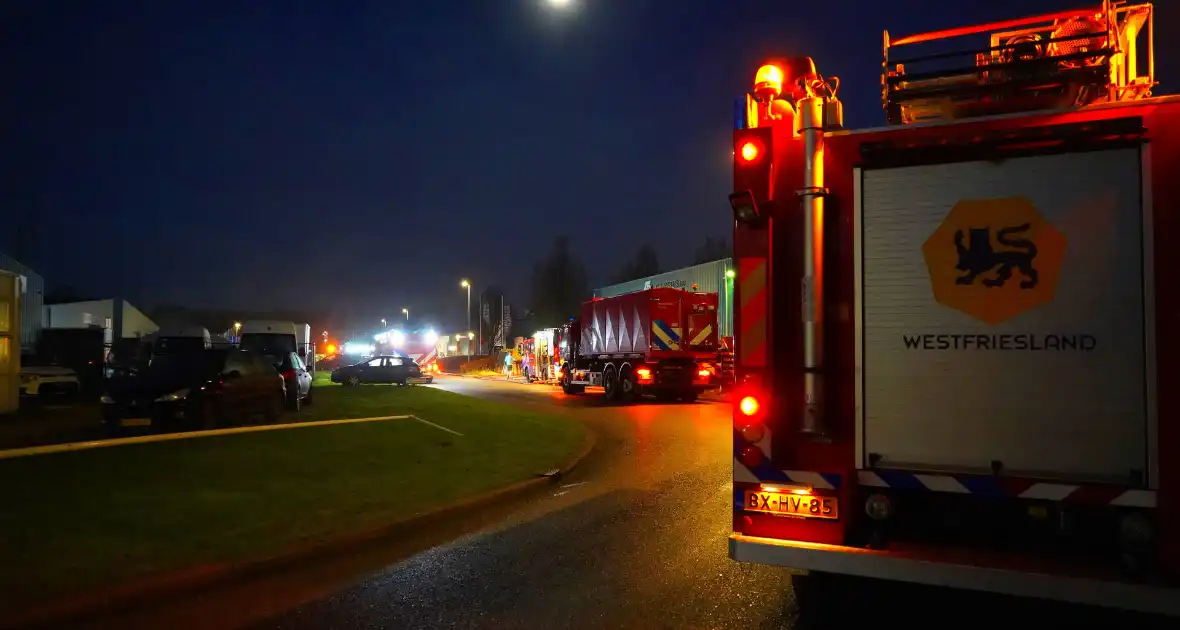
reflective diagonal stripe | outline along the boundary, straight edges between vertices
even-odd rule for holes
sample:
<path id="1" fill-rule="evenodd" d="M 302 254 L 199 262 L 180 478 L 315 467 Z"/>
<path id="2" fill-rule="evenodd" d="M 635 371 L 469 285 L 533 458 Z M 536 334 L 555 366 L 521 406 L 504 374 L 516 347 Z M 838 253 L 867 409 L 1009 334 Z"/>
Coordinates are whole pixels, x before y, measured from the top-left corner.
<path id="1" fill-rule="evenodd" d="M 690 345 L 696 346 L 699 345 L 705 341 L 713 331 L 712 325 L 707 325 L 691 340 Z"/>
<path id="2" fill-rule="evenodd" d="M 764 367 L 767 362 L 767 258 L 743 258 L 738 261 L 738 276 L 737 290 L 739 298 L 740 329 L 736 338 L 737 356 L 740 365 L 748 367 Z"/>
<path id="3" fill-rule="evenodd" d="M 670 326 L 661 320 L 652 320 L 653 343 L 658 349 L 665 350 L 679 350 L 680 332 L 679 328 Z"/>
<path id="4" fill-rule="evenodd" d="M 1156 495 L 1154 491 L 1108 485 L 1052 483 L 1019 478 L 1000 478 L 984 475 L 953 475 L 931 474 L 879 469 L 874 471 L 864 470 L 858 472 L 859 486 L 882 488 L 908 492 L 933 492 L 985 496 L 991 498 L 1011 498 L 1031 500 L 1149 508 L 1156 507 Z"/>

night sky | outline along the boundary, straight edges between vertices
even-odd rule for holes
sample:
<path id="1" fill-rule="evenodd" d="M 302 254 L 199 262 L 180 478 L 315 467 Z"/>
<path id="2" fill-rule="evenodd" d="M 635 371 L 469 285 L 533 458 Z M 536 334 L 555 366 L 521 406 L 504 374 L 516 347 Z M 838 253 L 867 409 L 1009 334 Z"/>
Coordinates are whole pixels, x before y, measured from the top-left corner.
<path id="1" fill-rule="evenodd" d="M 0 69 L 4 79 L 1 249 L 21 251 L 50 287 L 68 285 L 101 296 L 120 294 L 145 307 L 164 302 L 257 309 L 326 307 L 393 316 L 404 306 L 452 299 L 458 318 L 465 298 L 458 281 L 503 285 L 524 299 L 531 267 L 558 234 L 568 234 L 597 286 L 645 241 L 658 248 L 664 268 L 684 265 L 705 236 L 729 233 L 732 100 L 747 89 L 757 64 L 769 54 L 811 54 L 823 74 L 840 76 L 849 127 L 882 125 L 879 78 L 882 28 L 896 35 L 1078 6 L 1081 0 L 906 1 L 801 3 L 743 0 L 574 0 L 578 10 L 560 15 L 538 0 L 308 2 L 303 0 L 58 2 L 7 0 L 0 9 Z M 1157 75 L 1168 93 L 1180 84 L 1178 3 L 1158 1 Z M 35 216 L 33 239 L 19 250 L 8 218 Z M 797 7 L 816 7 L 824 12 L 811 17 Z"/>

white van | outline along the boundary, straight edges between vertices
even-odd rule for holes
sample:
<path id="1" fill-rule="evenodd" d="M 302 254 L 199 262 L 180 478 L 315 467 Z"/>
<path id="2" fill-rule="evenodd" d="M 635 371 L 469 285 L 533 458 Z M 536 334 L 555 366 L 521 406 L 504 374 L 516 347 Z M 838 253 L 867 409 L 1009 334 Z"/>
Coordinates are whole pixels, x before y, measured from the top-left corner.
<path id="1" fill-rule="evenodd" d="M 299 342 L 295 323 L 287 321 L 254 320 L 244 322 L 241 329 L 239 346 L 243 349 L 261 354 L 278 354 L 299 351 Z"/>
<path id="2" fill-rule="evenodd" d="M 163 329 L 153 334 L 155 338 L 152 342 L 151 350 L 152 356 L 157 356 L 181 352 L 198 351 L 212 347 L 211 335 L 208 330 L 202 327 L 182 327 Z"/>

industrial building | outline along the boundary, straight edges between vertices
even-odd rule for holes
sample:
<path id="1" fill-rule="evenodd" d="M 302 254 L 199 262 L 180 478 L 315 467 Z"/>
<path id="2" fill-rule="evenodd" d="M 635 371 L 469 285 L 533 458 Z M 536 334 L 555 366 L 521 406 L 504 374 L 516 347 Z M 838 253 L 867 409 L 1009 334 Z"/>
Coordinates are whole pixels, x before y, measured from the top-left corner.
<path id="1" fill-rule="evenodd" d="M 733 289 L 732 272 L 734 268 L 732 259 L 727 258 L 662 273 L 652 276 L 600 288 L 593 291 L 593 297 L 609 297 L 659 287 L 672 287 L 691 291 L 718 294 L 718 317 L 721 337 L 732 337 L 733 313 L 732 303 Z"/>
<path id="2" fill-rule="evenodd" d="M 20 340 L 22 353 L 29 353 L 33 352 L 40 337 L 43 324 L 44 281 L 40 275 L 19 261 L 0 252 L 0 270 L 14 274 L 17 278 L 19 298 Z"/>
<path id="3" fill-rule="evenodd" d="M 45 327 L 51 329 L 100 327 L 108 331 L 113 330 L 116 302 L 122 307 L 122 331 L 120 337 L 125 339 L 143 337 L 158 330 L 158 326 L 138 309 L 121 298 L 56 304 L 44 306 L 44 317 Z M 104 342 L 111 343 L 111 339 L 107 338 Z"/>

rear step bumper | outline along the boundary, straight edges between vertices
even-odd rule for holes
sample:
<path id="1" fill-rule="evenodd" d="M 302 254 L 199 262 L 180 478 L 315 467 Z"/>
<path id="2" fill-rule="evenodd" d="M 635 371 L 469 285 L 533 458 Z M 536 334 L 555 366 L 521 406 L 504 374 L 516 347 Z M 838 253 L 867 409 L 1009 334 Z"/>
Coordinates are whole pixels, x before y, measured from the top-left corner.
<path id="1" fill-rule="evenodd" d="M 1180 589 L 1131 583 L 1114 580 L 1076 577 L 1046 572 L 1035 572 L 953 561 L 935 561 L 910 552 L 880 551 L 825 544 L 778 540 L 732 534 L 729 543 L 729 556 L 737 561 L 896 581 L 939 586 L 1116 608 L 1180 617 Z"/>

